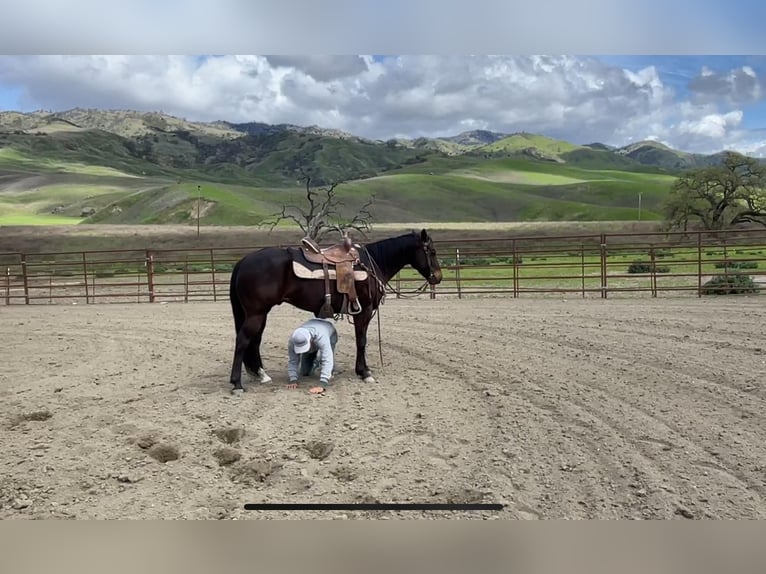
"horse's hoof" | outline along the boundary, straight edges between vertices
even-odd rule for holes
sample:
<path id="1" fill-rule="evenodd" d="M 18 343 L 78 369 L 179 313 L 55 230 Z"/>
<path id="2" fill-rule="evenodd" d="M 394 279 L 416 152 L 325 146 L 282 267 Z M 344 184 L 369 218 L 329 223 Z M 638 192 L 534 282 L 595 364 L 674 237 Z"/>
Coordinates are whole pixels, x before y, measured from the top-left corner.
<path id="1" fill-rule="evenodd" d="M 244 388 L 235 388 L 231 390 L 231 394 L 235 396 L 241 396 L 244 392 Z"/>
<path id="2" fill-rule="evenodd" d="M 363 383 L 364 382 L 369 384 L 377 382 L 376 381 L 372 376 L 368 376 L 363 379 Z"/>

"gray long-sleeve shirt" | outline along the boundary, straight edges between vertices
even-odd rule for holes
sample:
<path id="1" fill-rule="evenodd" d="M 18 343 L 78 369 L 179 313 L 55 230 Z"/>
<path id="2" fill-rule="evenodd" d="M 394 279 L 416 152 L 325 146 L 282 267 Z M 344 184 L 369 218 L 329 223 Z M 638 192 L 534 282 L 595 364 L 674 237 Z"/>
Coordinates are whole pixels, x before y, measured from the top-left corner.
<path id="1" fill-rule="evenodd" d="M 334 325 L 325 319 L 314 318 L 307 321 L 301 326 L 309 331 L 311 335 L 311 347 L 310 351 L 319 351 L 321 359 L 321 366 L 320 381 L 329 382 L 334 365 L 333 346 L 332 341 L 333 337 L 337 337 L 337 333 Z M 288 342 L 288 376 L 290 380 L 297 380 L 300 356 L 294 351 L 291 339 Z"/>

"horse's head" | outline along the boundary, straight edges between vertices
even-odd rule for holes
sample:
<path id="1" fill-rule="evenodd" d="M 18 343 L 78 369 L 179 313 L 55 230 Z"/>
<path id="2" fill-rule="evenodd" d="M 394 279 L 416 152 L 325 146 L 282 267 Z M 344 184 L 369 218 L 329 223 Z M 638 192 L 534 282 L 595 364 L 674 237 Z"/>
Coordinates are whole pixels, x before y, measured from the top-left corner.
<path id="1" fill-rule="evenodd" d="M 442 282 L 442 272 L 438 261 L 436 252 L 431 238 L 425 229 L 421 229 L 420 233 L 413 231 L 417 245 L 411 265 L 427 280 L 430 285 L 434 285 Z"/>

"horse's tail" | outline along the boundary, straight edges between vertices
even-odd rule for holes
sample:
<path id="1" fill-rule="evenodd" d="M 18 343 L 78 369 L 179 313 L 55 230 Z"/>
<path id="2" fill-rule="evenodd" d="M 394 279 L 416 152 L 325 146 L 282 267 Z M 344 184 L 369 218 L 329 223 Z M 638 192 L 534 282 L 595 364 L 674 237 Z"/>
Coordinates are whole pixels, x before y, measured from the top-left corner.
<path id="1" fill-rule="evenodd" d="M 246 318 L 244 309 L 239 299 L 236 283 L 241 262 L 241 260 L 234 265 L 232 271 L 230 281 L 229 293 L 232 310 L 234 318 L 235 328 L 235 336 L 238 334 Z"/>
<path id="2" fill-rule="evenodd" d="M 245 321 L 246 317 L 245 310 L 239 298 L 237 287 L 237 282 L 238 274 L 242 260 L 239 260 L 233 267 L 230 280 L 229 294 L 235 326 L 235 341 Z M 249 373 L 254 374 L 261 368 L 261 366 L 254 355 L 253 341 L 251 341 L 243 356 L 243 364 L 245 368 Z"/>

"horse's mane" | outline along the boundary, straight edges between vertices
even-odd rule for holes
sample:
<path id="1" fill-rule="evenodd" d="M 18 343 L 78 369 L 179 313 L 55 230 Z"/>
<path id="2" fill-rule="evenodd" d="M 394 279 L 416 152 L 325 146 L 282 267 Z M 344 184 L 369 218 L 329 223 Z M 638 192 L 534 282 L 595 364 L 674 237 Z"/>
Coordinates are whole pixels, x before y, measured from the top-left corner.
<path id="1" fill-rule="evenodd" d="M 393 254 L 399 252 L 402 247 L 417 244 L 419 232 L 413 231 L 397 236 L 370 243 L 363 246 L 372 256 L 377 261 L 386 261 L 390 259 Z"/>

